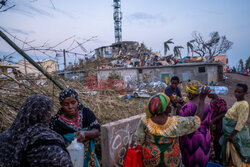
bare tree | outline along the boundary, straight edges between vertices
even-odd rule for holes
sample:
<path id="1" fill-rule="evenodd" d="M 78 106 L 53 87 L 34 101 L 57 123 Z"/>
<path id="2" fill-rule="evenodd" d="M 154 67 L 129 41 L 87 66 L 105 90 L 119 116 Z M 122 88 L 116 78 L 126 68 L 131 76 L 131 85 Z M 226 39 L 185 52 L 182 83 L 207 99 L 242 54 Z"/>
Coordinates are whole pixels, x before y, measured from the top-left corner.
<path id="1" fill-rule="evenodd" d="M 206 56 L 212 57 L 224 54 L 232 47 L 233 43 L 226 38 L 226 36 L 220 36 L 218 32 L 213 32 L 209 34 L 210 39 L 206 40 L 205 39 L 201 34 L 197 32 L 193 32 L 192 37 L 193 35 L 194 40 L 193 45 L 193 49 L 194 53 L 198 54 L 198 55 L 203 57 Z"/>
<path id="2" fill-rule="evenodd" d="M 0 3 L 0 12 L 4 12 L 16 6 L 16 5 L 11 4 L 13 5 L 9 5 L 8 0 L 1 0 Z"/>
<path id="3" fill-rule="evenodd" d="M 23 6 L 27 6 L 28 8 L 26 9 L 32 9 L 34 13 L 34 11 L 39 11 L 38 8 L 37 8 L 32 5 L 31 4 L 39 0 L 28 0 L 30 1 L 24 0 L 18 0 L 18 2 L 13 0 L 0 0 L 0 12 L 5 12 L 11 9 L 12 8 L 20 6 L 21 3 Z M 53 2 L 51 1 L 53 0 L 49 0 L 53 8 L 53 9 L 57 9 L 56 8 Z M 26 10 L 22 10 L 23 13 Z M 40 13 L 41 15 L 41 12 Z"/>

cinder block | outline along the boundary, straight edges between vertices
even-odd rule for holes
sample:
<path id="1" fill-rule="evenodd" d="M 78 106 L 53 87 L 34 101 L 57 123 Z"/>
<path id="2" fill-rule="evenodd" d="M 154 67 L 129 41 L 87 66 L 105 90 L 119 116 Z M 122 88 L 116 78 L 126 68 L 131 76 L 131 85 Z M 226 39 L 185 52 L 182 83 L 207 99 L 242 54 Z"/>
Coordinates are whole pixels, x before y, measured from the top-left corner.
<path id="1" fill-rule="evenodd" d="M 103 167 L 118 167 L 123 166 L 124 159 L 126 155 L 127 150 L 129 146 L 129 144 L 133 137 L 140 119 L 141 117 L 145 115 L 146 114 L 142 114 L 138 115 L 121 120 L 114 122 L 109 123 L 101 126 L 101 137 L 102 157 L 102 163 Z"/>

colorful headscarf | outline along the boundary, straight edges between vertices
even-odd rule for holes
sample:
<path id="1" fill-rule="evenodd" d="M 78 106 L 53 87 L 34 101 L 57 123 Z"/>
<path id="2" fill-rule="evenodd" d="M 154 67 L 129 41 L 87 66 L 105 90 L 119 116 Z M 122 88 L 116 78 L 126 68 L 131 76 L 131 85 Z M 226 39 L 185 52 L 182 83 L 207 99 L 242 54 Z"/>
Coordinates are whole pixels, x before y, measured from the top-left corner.
<path id="1" fill-rule="evenodd" d="M 76 99 L 78 102 L 78 93 L 73 89 L 64 89 L 64 90 L 60 92 L 59 98 L 59 102 L 62 103 L 63 99 L 67 98 L 68 97 L 72 97 Z"/>
<path id="2" fill-rule="evenodd" d="M 194 80 L 189 82 L 188 82 L 186 86 L 186 91 L 189 93 L 198 95 L 199 93 L 199 89 L 204 86 L 199 82 L 200 81 Z"/>
<path id="3" fill-rule="evenodd" d="M 164 112 L 165 112 L 166 109 L 169 104 L 170 100 L 170 98 L 163 93 L 159 93 L 151 97 L 147 105 L 146 110 L 146 116 L 148 117 L 152 117 L 160 114 Z"/>

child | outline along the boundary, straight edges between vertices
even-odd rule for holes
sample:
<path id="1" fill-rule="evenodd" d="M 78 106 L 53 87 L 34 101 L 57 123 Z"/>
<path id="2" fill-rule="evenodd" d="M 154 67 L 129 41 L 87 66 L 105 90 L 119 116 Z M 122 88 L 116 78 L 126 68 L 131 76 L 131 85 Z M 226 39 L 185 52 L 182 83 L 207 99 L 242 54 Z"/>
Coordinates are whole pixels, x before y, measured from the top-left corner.
<path id="1" fill-rule="evenodd" d="M 237 84 L 237 86 L 235 90 L 235 97 L 237 101 L 233 104 L 233 105 L 227 112 L 224 118 L 223 119 L 223 123 L 222 130 L 224 134 L 222 146 L 222 154 L 223 166 L 230 165 L 239 166 L 243 166 L 247 162 L 248 158 L 250 155 L 250 147 L 249 145 L 250 141 L 249 130 L 246 124 L 248 118 L 249 112 L 249 105 L 247 101 L 246 101 L 244 97 L 247 93 L 248 89 L 247 85 L 243 84 Z"/>
<path id="2" fill-rule="evenodd" d="M 171 102 L 176 111 L 175 111 L 176 113 L 172 113 L 175 115 L 177 112 L 177 116 L 178 114 L 178 112 L 181 107 L 183 103 L 182 95 L 180 90 L 178 86 L 180 81 L 178 77 L 177 76 L 173 76 L 171 79 L 171 83 L 165 90 L 165 94 L 170 97 Z"/>

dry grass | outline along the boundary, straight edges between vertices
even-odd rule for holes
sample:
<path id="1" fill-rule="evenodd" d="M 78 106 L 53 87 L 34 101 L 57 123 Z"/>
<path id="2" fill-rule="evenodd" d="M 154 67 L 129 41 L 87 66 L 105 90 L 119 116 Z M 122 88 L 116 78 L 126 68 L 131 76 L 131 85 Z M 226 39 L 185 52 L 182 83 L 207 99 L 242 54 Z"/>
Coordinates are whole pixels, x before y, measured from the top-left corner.
<path id="1" fill-rule="evenodd" d="M 95 114 L 99 120 L 101 124 L 103 124 L 136 115 L 144 111 L 144 105 L 148 99 L 131 99 L 119 98 L 116 91 L 112 90 L 97 90 L 97 95 L 90 95 L 87 93 L 93 90 L 87 90 L 85 86 L 81 82 L 73 80 L 65 80 L 57 78 L 64 86 L 68 86 L 75 89 L 79 95 L 79 101 L 92 110 Z M 32 94 L 43 94 L 50 97 L 54 101 L 53 111 L 54 115 L 60 106 L 58 99 L 58 97 L 60 90 L 54 85 L 50 81 L 46 81 L 45 85 L 40 85 L 36 84 L 36 80 L 27 77 L 18 80 L 9 78 L 4 80 L 0 80 L 0 84 L 4 82 L 0 88 L 0 132 L 8 128 L 11 124 L 16 116 L 18 109 L 21 105 L 25 98 Z M 15 85 L 15 87 L 12 86 Z"/>

